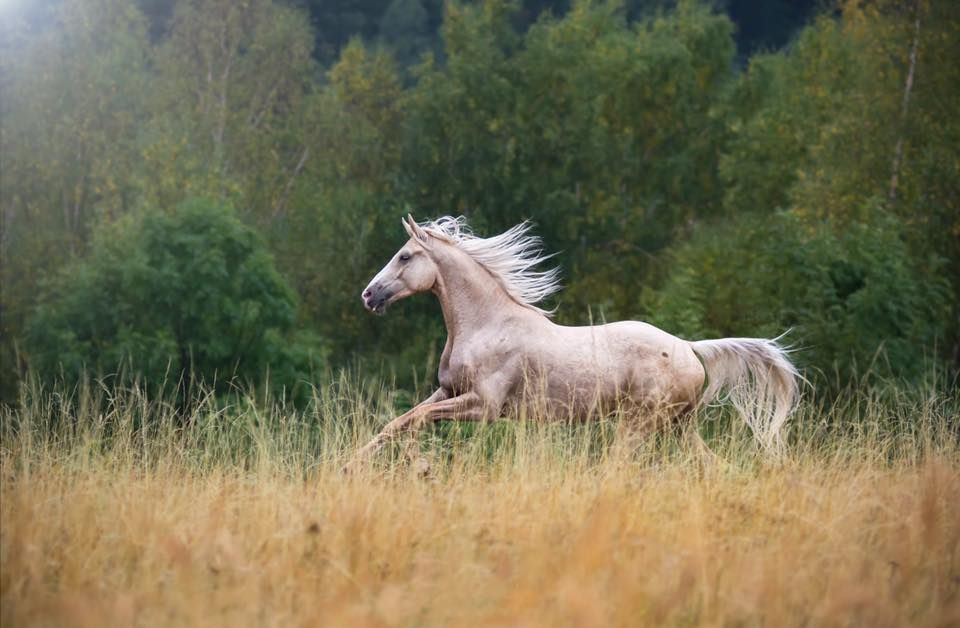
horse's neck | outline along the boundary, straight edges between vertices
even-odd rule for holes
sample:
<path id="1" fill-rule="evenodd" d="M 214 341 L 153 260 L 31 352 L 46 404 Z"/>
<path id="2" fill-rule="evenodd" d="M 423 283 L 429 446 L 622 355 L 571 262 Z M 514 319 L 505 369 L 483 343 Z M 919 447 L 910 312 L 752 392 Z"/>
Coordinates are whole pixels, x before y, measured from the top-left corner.
<path id="1" fill-rule="evenodd" d="M 520 310 L 529 312 L 530 310 L 516 302 L 490 273 L 462 251 L 447 250 L 436 257 L 439 273 L 438 279 L 434 291 L 440 302 L 450 342 L 477 329 L 494 324 Z"/>

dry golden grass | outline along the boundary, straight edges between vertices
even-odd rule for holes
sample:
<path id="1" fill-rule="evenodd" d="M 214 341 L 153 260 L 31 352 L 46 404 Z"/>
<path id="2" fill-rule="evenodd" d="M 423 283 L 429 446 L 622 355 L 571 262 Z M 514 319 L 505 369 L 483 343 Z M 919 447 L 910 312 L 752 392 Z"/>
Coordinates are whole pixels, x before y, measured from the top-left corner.
<path id="1" fill-rule="evenodd" d="M 416 480 L 405 465 L 382 460 L 379 468 L 344 479 L 336 471 L 345 454 L 372 426 L 348 433 L 316 428 L 317 416 L 347 420 L 363 415 L 385 420 L 390 399 L 333 389 L 319 395 L 316 411 L 302 415 L 280 409 L 264 415 L 247 403 L 224 409 L 202 403 L 188 429 L 178 429 L 171 412 L 133 392 L 112 401 L 37 395 L 3 416 L 0 596 L 2 626 L 635 626 L 646 625 L 885 626 L 960 626 L 960 458 L 957 443 L 956 402 L 930 392 L 874 398 L 863 395 L 831 409 L 804 407 L 793 431 L 791 453 L 780 463 L 763 462 L 743 435 L 709 437 L 720 461 L 710 467 L 667 435 L 627 455 L 606 443 L 609 430 L 535 425 L 496 425 L 471 435 L 436 435 L 424 445 L 435 466 L 432 480 Z M 134 427 L 144 416 L 152 420 L 149 431 Z"/>

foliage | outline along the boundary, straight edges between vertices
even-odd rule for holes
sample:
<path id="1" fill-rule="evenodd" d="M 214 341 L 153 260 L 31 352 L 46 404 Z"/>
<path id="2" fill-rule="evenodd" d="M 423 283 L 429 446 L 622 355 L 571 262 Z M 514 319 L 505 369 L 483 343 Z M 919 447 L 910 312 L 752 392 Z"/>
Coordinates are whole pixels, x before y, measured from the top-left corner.
<path id="1" fill-rule="evenodd" d="M 125 169 L 135 161 L 138 126 L 143 122 L 146 78 L 142 73 L 147 55 L 145 24 L 131 0 L 64 0 L 56 12 L 37 19 L 43 27 L 2 17 L 0 27 L 0 223 L 0 399 L 12 399 L 17 378 L 16 344 L 22 337 L 35 298 L 38 279 L 57 270 L 83 251 L 95 221 L 124 213 L 136 202 L 137 192 Z"/>
<path id="2" fill-rule="evenodd" d="M 841 20 L 822 15 L 783 53 L 755 57 L 733 92 L 730 103 L 731 138 L 721 162 L 721 176 L 728 185 L 724 202 L 726 214 L 763 213 L 786 207 L 814 230 L 825 220 L 837 235 L 830 243 L 846 247 L 845 237 L 857 240 L 865 230 L 885 231 L 895 215 L 897 240 L 875 251 L 881 266 L 902 263 L 923 277 L 924 286 L 947 286 L 947 295 L 932 302 L 953 304 L 931 319 L 924 296 L 911 301 L 912 284 L 890 284 L 889 291 L 905 297 L 900 314 L 908 319 L 915 306 L 920 320 L 930 320 L 932 328 L 917 341 L 940 337 L 940 353 L 960 365 L 960 206 L 956 173 L 946 174 L 946 164 L 956 164 L 960 119 L 942 106 L 957 97 L 957 65 L 946 60 L 957 55 L 960 12 L 955 2 L 917 2 L 911 7 L 891 1 L 866 4 L 846 3 Z M 845 368 L 850 356 L 825 352 L 820 369 Z M 865 317 L 860 323 L 888 331 L 882 316 L 875 322 Z M 884 199 L 888 212 L 875 212 L 878 198 Z M 918 371 L 904 362 L 896 370 Z M 923 349 L 906 362 L 917 364 Z M 872 341 L 874 349 L 889 341 Z M 841 252 L 827 252 L 829 258 Z"/>
<path id="3" fill-rule="evenodd" d="M 921 377 L 934 359 L 933 348 L 944 339 L 951 302 L 950 284 L 938 271 L 943 260 L 920 266 L 912 259 L 902 238 L 903 225 L 897 218 L 874 206 L 870 223 L 855 223 L 839 231 L 833 220 L 812 224 L 789 212 L 780 212 L 763 221 L 748 215 L 725 225 L 705 227 L 671 256 L 672 269 L 663 287 L 646 295 L 653 324 L 669 325 L 686 338 L 745 336 L 772 337 L 791 329 L 785 341 L 796 349 L 795 358 L 808 367 L 807 375 L 819 385 L 846 386 L 850 377 Z"/>
<path id="4" fill-rule="evenodd" d="M 532 219 L 566 275 L 558 318 L 568 324 L 638 317 L 690 335 L 777 335 L 789 326 L 811 372 L 838 373 L 835 382 L 853 378 L 884 348 L 893 373 L 918 374 L 926 355 L 960 366 L 960 205 L 958 88 L 960 4 L 943 0 L 848 2 L 810 22 L 785 48 L 754 54 L 742 68 L 743 41 L 781 41 L 781 23 L 765 35 L 736 33 L 731 17 L 697 1 L 458 2 L 365 0 L 361 3 L 264 0 L 39 0 L 14 19 L 0 20 L 0 209 L 0 399 L 12 401 L 28 355 L 50 375 L 59 354 L 23 344 L 58 330 L 90 346 L 62 356 L 70 373 L 91 359 L 101 329 L 115 339 L 119 323 L 94 298 L 76 299 L 76 318 L 54 320 L 38 284 L 66 293 L 69 281 L 88 282 L 97 256 L 132 239 L 148 218 L 137 207 L 172 208 L 195 196 L 238 208 L 237 218 L 258 234 L 299 299 L 275 329 L 311 329 L 332 362 L 395 370 L 401 387 L 431 378 L 444 330 L 435 304 L 426 296 L 401 304 L 384 320 L 366 316 L 356 295 L 403 239 L 399 215 L 466 214 L 481 235 Z M 136 366 L 155 377 L 177 339 L 133 335 L 94 361 L 127 359 L 137 346 L 153 357 Z M 292 382 L 308 357 L 264 350 L 249 360 Z M 240 331 L 229 326 L 205 326 L 188 344 L 234 346 Z M 131 245 L 96 278 L 133 273 L 145 254 Z M 234 372 L 223 347 L 210 350 L 204 369 Z M 731 2 L 728 13 L 743 22 L 741 2 Z"/>
<path id="5" fill-rule="evenodd" d="M 279 261 L 301 294 L 301 316 L 328 341 L 339 364 L 373 353 L 377 360 L 390 356 L 373 349 L 386 339 L 405 377 L 411 364 L 423 361 L 428 345 L 439 333 L 436 318 L 423 315 L 426 299 L 401 305 L 407 315 L 375 320 L 363 312 L 358 293 L 384 262 L 404 241 L 398 218 L 410 209 L 397 200 L 397 182 L 402 164 L 403 88 L 395 63 L 388 53 L 367 50 L 357 41 L 346 47 L 340 60 L 327 72 L 327 88 L 311 96 L 303 129 L 313 156 L 305 166 L 303 180 L 291 196 L 290 208 L 274 223 L 271 235 Z"/>
<path id="6" fill-rule="evenodd" d="M 367 45 L 386 44 L 404 64 L 418 61 L 417 55 L 425 51 L 437 51 L 442 48 L 442 24 L 448 3 L 441 0 L 289 0 L 293 4 L 307 10 L 315 33 L 316 43 L 315 57 L 324 64 L 334 63 L 351 38 L 360 38 Z M 814 0 L 767 0 L 761 3 L 749 0 L 727 0 L 716 4 L 723 7 L 737 26 L 736 41 L 739 57 L 743 58 L 759 50 L 778 48 L 787 42 L 796 30 L 809 20 L 818 3 Z M 577 2 L 573 0 L 513 0 L 515 8 L 511 22 L 522 33 L 545 14 L 563 18 Z M 616 4 L 621 7 L 624 14 L 632 21 L 675 7 L 678 0 L 619 0 Z M 175 0 L 140 0 L 156 29 L 161 29 Z"/>
<path id="7" fill-rule="evenodd" d="M 88 258 L 63 272 L 52 284 L 33 317 L 27 334 L 31 366 L 44 376 L 62 375 L 67 381 L 76 381 L 83 373 L 110 374 L 122 365 L 147 382 L 175 387 L 178 382 L 195 380 L 225 384 L 237 377 L 251 385 L 260 383 L 272 363 L 285 370 L 272 373 L 274 384 L 293 387 L 299 379 L 308 379 L 312 368 L 322 366 L 322 349 L 304 336 L 290 337 L 296 308 L 295 296 L 276 270 L 261 238 L 239 221 L 231 209 L 201 200 L 190 200 L 168 213 L 152 210 L 131 214 L 101 229 L 94 238 Z"/>
<path id="8" fill-rule="evenodd" d="M 156 84 L 152 94 L 150 122 L 143 135 L 141 184 L 148 202 L 167 207 L 193 195 L 229 200 L 247 212 L 247 220 L 266 228 L 283 213 L 311 151 L 300 135 L 314 66 L 310 56 L 312 39 L 301 14 L 269 0 L 252 0 L 243 4 L 227 0 L 187 0 L 176 5 L 169 36 L 152 52 Z"/>
<path id="9" fill-rule="evenodd" d="M 445 24 L 446 65 L 422 67 L 416 89 L 410 93 L 410 134 L 406 196 L 419 205 L 450 213 L 467 213 L 480 229 L 499 230 L 526 218 L 534 219 L 574 280 L 564 296 L 568 320 L 582 320 L 589 307 L 603 306 L 613 316 L 623 315 L 633 289 L 618 284 L 614 276 L 644 276 L 650 255 L 664 248 L 688 220 L 716 211 L 718 191 L 715 159 L 725 131 L 712 112 L 729 79 L 734 47 L 730 20 L 693 3 L 682 3 L 677 12 L 630 24 L 615 5 L 580 1 L 563 19 L 544 17 L 521 39 L 510 27 L 510 5 L 493 2 L 477 6 L 452 7 Z"/>

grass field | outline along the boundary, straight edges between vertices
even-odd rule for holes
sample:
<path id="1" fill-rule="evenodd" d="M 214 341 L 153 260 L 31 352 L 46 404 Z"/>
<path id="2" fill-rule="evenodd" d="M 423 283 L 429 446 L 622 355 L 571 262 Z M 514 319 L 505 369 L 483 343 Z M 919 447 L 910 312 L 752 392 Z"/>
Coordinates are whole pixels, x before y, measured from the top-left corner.
<path id="1" fill-rule="evenodd" d="M 721 417 L 700 427 L 719 459 L 710 465 L 673 435 L 663 435 L 631 451 L 614 441 L 611 424 L 584 426 L 500 423 L 475 430 L 439 429 L 423 438 L 423 453 L 432 462 L 433 476 L 422 480 L 388 452 L 368 471 L 343 478 L 337 471 L 352 447 L 388 418 L 396 398 L 343 379 L 317 391 L 314 409 L 301 413 L 279 407 L 263 412 L 247 400 L 225 406 L 202 400 L 184 425 L 169 405 L 147 401 L 140 392 L 27 393 L 20 409 L 3 411 L 0 522 L 0 621 L 6 626 L 960 626 L 960 461 L 956 397 L 934 386 L 912 391 L 851 392 L 830 407 L 804 403 L 791 430 L 789 454 L 777 463 L 756 454 L 748 436 Z"/>

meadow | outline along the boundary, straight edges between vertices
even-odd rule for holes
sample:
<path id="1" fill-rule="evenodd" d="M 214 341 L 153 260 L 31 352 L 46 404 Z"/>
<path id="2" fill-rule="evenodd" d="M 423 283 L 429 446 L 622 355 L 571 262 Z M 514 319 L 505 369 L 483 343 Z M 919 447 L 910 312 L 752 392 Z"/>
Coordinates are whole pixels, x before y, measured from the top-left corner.
<path id="1" fill-rule="evenodd" d="M 411 626 L 960 626 L 960 81 L 960 1 L 858 1 L 464 0 L 0 0 L 0 628 L 26 626 Z M 641 319 L 683 339 L 788 336 L 799 369 L 810 379 L 780 458 L 763 456 L 747 431 L 720 408 L 706 408 L 697 428 L 716 456 L 710 459 L 675 431 L 636 444 L 622 437 L 615 418 L 584 426 L 522 421 L 431 427 L 409 463 L 400 443 L 349 477 L 339 470 L 376 429 L 426 395 L 448 334 L 433 298 L 410 299 L 384 319 L 364 315 L 359 294 L 408 237 L 398 219 L 462 214 L 482 237 L 528 221 L 563 275 L 564 291 L 540 304 L 566 326 Z M 229 381 L 267 381 L 271 388 L 235 389 Z M 171 391 L 165 382 L 210 382 Z M 87 373 L 127 373 L 97 382 Z"/>
<path id="2" fill-rule="evenodd" d="M 11 626 L 952 626 L 960 624 L 960 462 L 957 420 L 960 401 L 942 382 L 906 389 L 893 385 L 847 391 L 831 402 L 805 400 L 794 417 L 787 454 L 777 462 L 759 455 L 747 434 L 717 410 L 707 410 L 699 428 L 718 457 L 712 462 L 686 447 L 677 434 L 665 434 L 633 447 L 618 441 L 613 422 L 585 425 L 501 422 L 476 428 L 446 425 L 424 435 L 420 451 L 433 468 L 424 478 L 398 452 L 388 452 L 369 468 L 346 477 L 338 471 L 352 449 L 407 402 L 390 389 L 342 376 L 315 390 L 308 411 L 239 395 L 231 402 L 199 396 L 187 416 L 135 387 L 121 390 L 85 384 L 69 394 L 26 386 L 18 407 L 5 407 L 2 417 L 0 536 L 0 624 Z"/>

